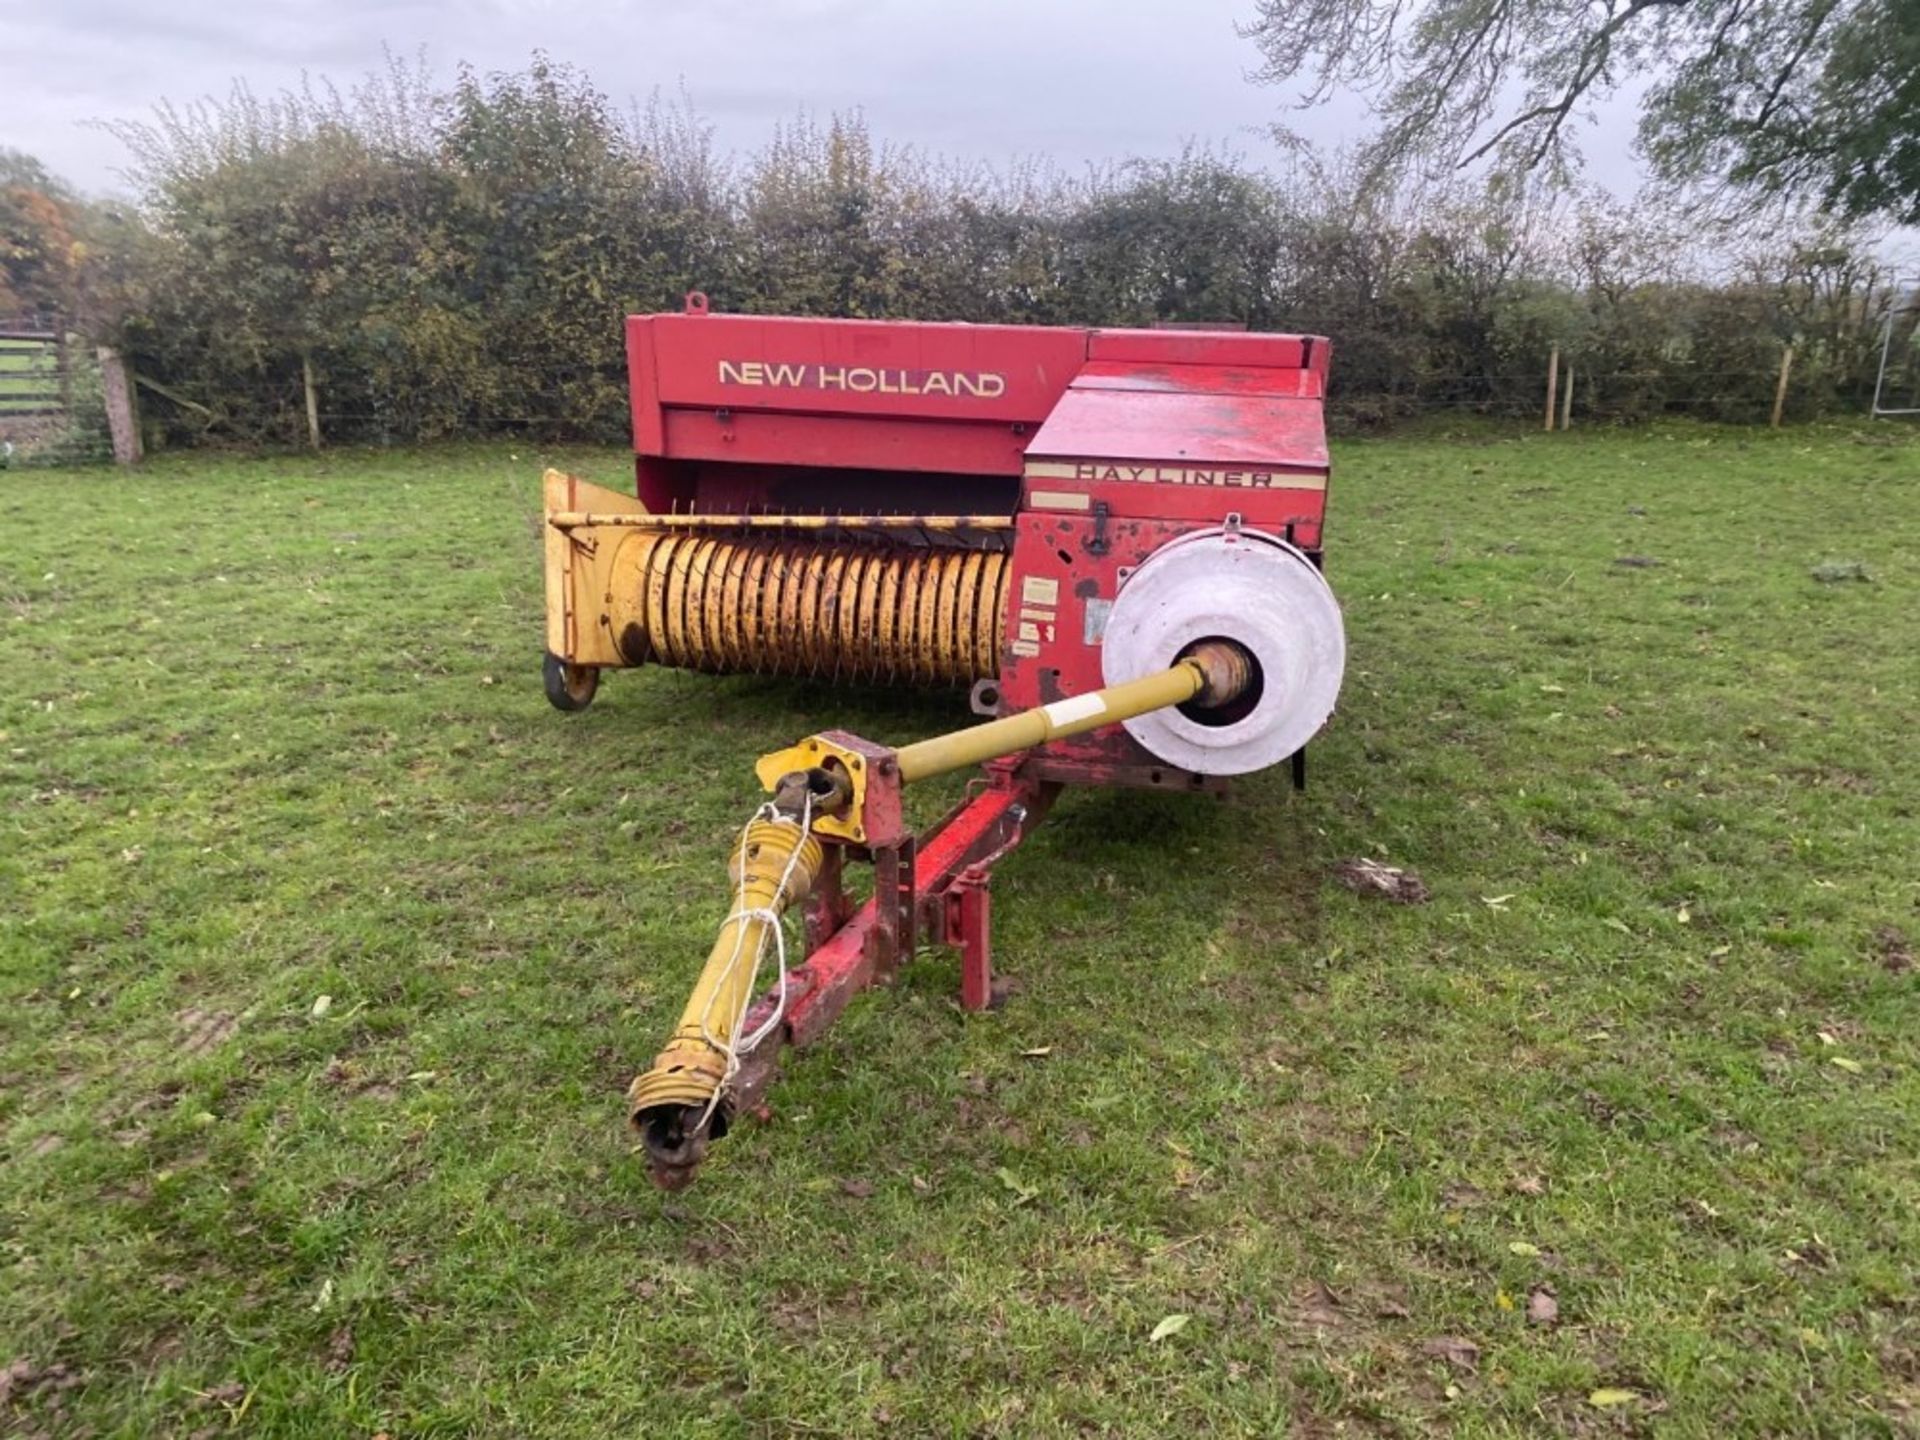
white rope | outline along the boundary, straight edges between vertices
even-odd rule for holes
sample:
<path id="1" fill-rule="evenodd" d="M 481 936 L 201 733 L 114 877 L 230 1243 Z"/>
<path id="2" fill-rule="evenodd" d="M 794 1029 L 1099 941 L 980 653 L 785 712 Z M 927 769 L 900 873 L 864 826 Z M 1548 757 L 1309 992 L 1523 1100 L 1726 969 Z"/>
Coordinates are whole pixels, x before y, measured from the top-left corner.
<path id="1" fill-rule="evenodd" d="M 805 791 L 799 821 L 777 810 L 769 801 L 742 826 L 735 867 L 737 874 L 734 906 L 721 928 L 735 927 L 735 947 L 711 992 L 700 1022 L 702 1038 L 724 1056 L 723 1077 L 698 1122 L 704 1127 L 735 1079 L 743 1056 L 748 1055 L 779 1026 L 785 1015 L 788 963 L 782 916 L 787 889 L 811 833 L 813 795 Z M 791 851 L 767 906 L 746 906 L 747 846 L 752 827 L 759 821 L 798 826 L 801 834 Z M 755 921 L 764 922 L 751 959 L 745 998 L 724 1042 L 716 1037 L 709 1026 L 714 1003 L 742 960 L 749 924 Z M 750 1034 L 741 1034 L 739 1027 L 756 999 L 756 986 L 770 935 L 775 949 L 778 978 L 773 1014 Z"/>

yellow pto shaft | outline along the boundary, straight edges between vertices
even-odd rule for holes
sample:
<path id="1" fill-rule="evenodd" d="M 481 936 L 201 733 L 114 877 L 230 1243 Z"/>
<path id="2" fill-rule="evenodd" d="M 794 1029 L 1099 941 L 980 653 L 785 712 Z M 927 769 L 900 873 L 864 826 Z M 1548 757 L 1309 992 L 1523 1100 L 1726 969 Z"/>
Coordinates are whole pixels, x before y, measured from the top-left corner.
<path id="1" fill-rule="evenodd" d="M 673 1035 L 650 1069 L 631 1083 L 629 1118 L 643 1139 L 655 1180 L 670 1190 L 687 1184 L 711 1140 L 725 1134 L 729 1122 L 728 1093 L 740 1055 L 760 1038 L 738 1033 L 751 1002 L 761 956 L 768 943 L 780 943 L 777 932 L 784 911 L 809 892 L 825 855 L 809 821 L 857 808 L 859 790 L 850 780 L 818 768 L 778 778 L 775 798 L 745 830 L 731 867 L 736 897 Z M 1198 643 L 1166 671 L 900 748 L 894 756 L 902 783 L 935 776 L 1191 700 L 1203 706 L 1226 705 L 1248 688 L 1253 664 L 1245 649 L 1227 640 Z M 784 766 L 792 751 L 768 757 Z"/>
<path id="2" fill-rule="evenodd" d="M 1169 669 L 1136 680 L 1060 701 L 905 746 L 895 753 L 902 782 L 932 777 L 1139 716 L 1155 710 L 1196 700 L 1209 705 L 1225 704 L 1239 694 L 1248 682 L 1250 662 L 1245 650 L 1229 641 L 1204 641 Z"/>
<path id="3" fill-rule="evenodd" d="M 688 1175 L 704 1151 L 707 1135 L 724 1135 L 728 1117 L 715 1100 L 730 1077 L 730 1059 L 740 1038 L 737 1028 L 751 1002 L 761 956 L 788 905 L 806 896 L 824 858 L 821 844 L 794 818 L 761 819 L 748 824 L 729 869 L 736 897 L 671 1039 L 648 1071 L 634 1080 L 629 1091 L 630 1120 L 646 1139 L 657 1177 L 667 1184 L 676 1168 Z"/>

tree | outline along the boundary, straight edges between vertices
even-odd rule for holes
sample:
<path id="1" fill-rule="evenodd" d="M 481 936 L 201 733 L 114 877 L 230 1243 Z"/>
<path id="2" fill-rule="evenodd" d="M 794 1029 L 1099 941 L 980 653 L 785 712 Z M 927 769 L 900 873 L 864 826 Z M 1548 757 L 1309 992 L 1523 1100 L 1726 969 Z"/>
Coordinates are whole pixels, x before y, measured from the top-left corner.
<path id="1" fill-rule="evenodd" d="M 1066 284 L 1076 319 L 1111 324 L 1149 324 L 1157 320 L 1238 321 L 1258 328 L 1276 323 L 1273 281 L 1285 244 L 1284 225 L 1270 184 L 1231 158 L 1190 149 L 1174 160 L 1129 162 L 1105 183 L 1091 187 L 1066 230 L 1070 263 Z"/>
<path id="2" fill-rule="evenodd" d="M 907 270 L 894 228 L 911 176 L 911 156 L 874 144 L 862 115 L 833 115 L 824 128 L 805 116 L 776 130 L 767 146 L 749 165 L 742 190 L 742 289 L 747 308 L 780 313 L 877 317 L 901 314 L 900 291 Z"/>
<path id="3" fill-rule="evenodd" d="M 76 233 L 74 201 L 67 191 L 36 159 L 21 152 L 0 148 L 0 312 L 65 310 L 85 251 Z"/>
<path id="4" fill-rule="evenodd" d="M 1814 204 L 1842 218 L 1920 221 L 1920 0 L 1596 0 L 1574 5 L 1547 0 L 1256 0 L 1256 19 L 1243 30 L 1265 57 L 1256 79 L 1273 84 L 1308 77 L 1301 104 L 1318 105 L 1339 89 L 1357 89 L 1373 99 L 1384 123 L 1363 149 L 1368 170 L 1381 178 L 1433 161 L 1467 166 L 1487 159 L 1510 170 L 1563 172 L 1576 158 L 1571 136 L 1579 121 L 1627 84 L 1652 79 L 1643 99 L 1638 141 L 1660 179 L 1717 193 Z"/>
<path id="5" fill-rule="evenodd" d="M 139 253 L 143 237 L 137 217 L 123 203 L 84 199 L 30 155 L 0 147 L 0 316 L 33 315 L 57 319 L 72 330 L 94 338 L 106 334 L 134 302 L 140 286 Z"/>
<path id="6" fill-rule="evenodd" d="M 212 428 L 245 439 L 289 439 L 302 432 L 302 369 L 313 366 L 331 403 L 374 419 L 375 433 L 437 434 L 468 422 L 473 387 L 445 383 L 445 376 L 474 368 L 482 342 L 460 305 L 465 259 L 448 235 L 453 180 L 438 163 L 430 97 L 420 72 L 395 62 L 348 95 L 319 85 L 265 99 L 238 84 L 226 100 L 159 108 L 152 123 L 110 126 L 129 147 L 147 231 L 140 253 L 146 294 L 115 337 L 144 376 L 160 378 L 183 402 L 191 432 Z"/>

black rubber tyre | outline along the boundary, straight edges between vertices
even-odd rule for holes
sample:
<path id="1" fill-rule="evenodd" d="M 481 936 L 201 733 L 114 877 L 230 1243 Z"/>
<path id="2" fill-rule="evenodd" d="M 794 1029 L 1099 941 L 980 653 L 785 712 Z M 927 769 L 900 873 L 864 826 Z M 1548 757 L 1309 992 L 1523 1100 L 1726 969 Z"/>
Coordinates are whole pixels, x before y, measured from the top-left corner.
<path id="1" fill-rule="evenodd" d="M 543 664 L 543 684 L 548 701 L 557 709 L 564 712 L 581 712 L 590 705 L 596 693 L 599 679 L 599 667 L 570 665 L 551 653 L 546 653 Z"/>

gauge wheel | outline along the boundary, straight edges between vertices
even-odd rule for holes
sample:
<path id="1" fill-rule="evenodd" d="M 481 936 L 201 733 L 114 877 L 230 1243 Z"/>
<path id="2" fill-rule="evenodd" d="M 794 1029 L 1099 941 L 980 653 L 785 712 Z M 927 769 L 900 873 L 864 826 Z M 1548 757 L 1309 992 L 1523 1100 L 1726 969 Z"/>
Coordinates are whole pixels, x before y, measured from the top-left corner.
<path id="1" fill-rule="evenodd" d="M 595 696 L 599 679 L 599 667 L 571 665 L 551 653 L 546 653 L 543 665 L 543 679 L 546 696 L 555 708 L 564 712 L 577 712 L 587 708 Z"/>

